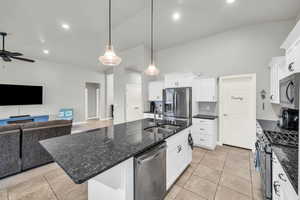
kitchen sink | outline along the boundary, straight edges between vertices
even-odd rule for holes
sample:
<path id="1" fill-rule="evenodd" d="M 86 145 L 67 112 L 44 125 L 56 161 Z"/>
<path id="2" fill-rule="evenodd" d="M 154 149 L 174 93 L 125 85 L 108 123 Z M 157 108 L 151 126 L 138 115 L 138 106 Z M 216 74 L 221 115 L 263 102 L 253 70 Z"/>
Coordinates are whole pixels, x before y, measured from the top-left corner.
<path id="1" fill-rule="evenodd" d="M 177 129 L 181 126 L 177 125 L 163 124 L 164 125 L 159 125 L 159 127 L 166 129 L 172 130 L 172 131 Z"/>
<path id="2" fill-rule="evenodd" d="M 144 129 L 146 131 L 151 133 L 162 134 L 166 134 L 171 133 L 174 131 L 170 129 L 162 128 L 157 126 L 155 127 L 151 127 Z"/>

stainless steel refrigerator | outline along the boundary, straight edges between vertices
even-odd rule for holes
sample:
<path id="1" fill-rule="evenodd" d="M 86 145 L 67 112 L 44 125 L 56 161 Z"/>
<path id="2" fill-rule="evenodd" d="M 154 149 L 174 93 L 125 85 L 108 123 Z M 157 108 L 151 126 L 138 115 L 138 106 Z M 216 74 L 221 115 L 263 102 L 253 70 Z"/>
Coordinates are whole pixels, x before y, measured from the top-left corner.
<path id="1" fill-rule="evenodd" d="M 187 119 L 188 120 L 192 118 L 192 88 L 188 87 L 186 88 L 168 88 L 163 90 L 163 114 L 165 119 L 170 118 L 183 119 Z"/>

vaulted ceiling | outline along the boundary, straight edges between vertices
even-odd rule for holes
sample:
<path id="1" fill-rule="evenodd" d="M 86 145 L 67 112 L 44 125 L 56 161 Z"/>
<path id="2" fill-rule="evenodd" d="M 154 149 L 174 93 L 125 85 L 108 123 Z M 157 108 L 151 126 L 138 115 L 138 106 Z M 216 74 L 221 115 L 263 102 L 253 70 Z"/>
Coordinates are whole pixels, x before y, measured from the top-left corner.
<path id="1" fill-rule="evenodd" d="M 97 58 L 103 53 L 107 37 L 107 14 L 108 0 L 53 0 L 49 1 L 43 0 L 9 0 L 2 3 L 0 9 L 0 31 L 11 33 L 7 39 L 7 50 L 22 51 L 27 57 L 47 59 L 55 62 L 64 63 L 86 67 L 95 67 L 99 66 Z M 226 0 L 155 0 L 155 14 L 156 44 L 159 49 L 165 48 L 187 42 L 234 28 L 253 24 L 290 19 L 296 19 L 300 12 L 300 0 L 237 0 L 232 4 L 226 4 Z M 113 44 L 118 52 L 134 47 L 140 44 L 148 44 L 149 38 L 149 6 L 150 0 L 112 0 L 113 8 Z M 65 30 L 60 26 L 65 23 L 70 25 L 70 30 Z M 181 17 L 175 22 L 172 15 L 177 12 Z M 43 53 L 43 48 L 50 51 L 49 56 Z"/>

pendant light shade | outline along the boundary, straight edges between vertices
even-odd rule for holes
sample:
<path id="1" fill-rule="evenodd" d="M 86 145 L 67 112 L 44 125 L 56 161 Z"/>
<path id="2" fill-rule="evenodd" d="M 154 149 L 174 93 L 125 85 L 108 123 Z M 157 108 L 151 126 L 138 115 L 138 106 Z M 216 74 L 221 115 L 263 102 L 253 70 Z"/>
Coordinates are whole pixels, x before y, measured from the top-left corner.
<path id="1" fill-rule="evenodd" d="M 106 49 L 104 55 L 99 57 L 99 60 L 103 65 L 108 66 L 116 66 L 120 64 L 122 60 L 122 59 L 115 54 L 112 44 L 111 33 L 111 0 L 109 0 L 109 37 L 108 46 L 107 44 Z"/>
<path id="2" fill-rule="evenodd" d="M 151 0 L 151 62 L 147 69 L 146 68 L 145 74 L 149 75 L 150 76 L 157 76 L 160 72 L 157 68 L 154 63 L 154 58 L 153 53 L 154 55 L 153 42 L 153 14 L 154 10 L 153 5 L 153 0 Z"/>
<path id="3" fill-rule="evenodd" d="M 107 45 L 106 48 L 104 55 L 99 57 L 99 61 L 104 65 L 109 66 L 116 66 L 120 64 L 122 60 L 122 59 L 115 54 L 114 50 L 112 45 Z"/>

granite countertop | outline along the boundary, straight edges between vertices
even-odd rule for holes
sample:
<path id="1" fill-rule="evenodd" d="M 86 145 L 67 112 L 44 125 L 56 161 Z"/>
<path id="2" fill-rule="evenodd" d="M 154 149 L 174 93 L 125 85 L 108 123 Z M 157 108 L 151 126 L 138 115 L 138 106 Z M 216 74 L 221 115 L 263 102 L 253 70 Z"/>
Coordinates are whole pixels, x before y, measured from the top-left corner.
<path id="1" fill-rule="evenodd" d="M 293 148 L 287 147 L 280 145 L 272 145 L 272 149 L 273 151 L 276 155 L 278 159 L 281 164 L 283 169 L 287 175 L 296 192 L 298 193 L 298 148 Z M 277 126 L 277 122 L 276 121 L 264 120 L 258 120 L 258 121 L 261 126 L 263 130 L 282 132 L 282 129 Z"/>
<path id="2" fill-rule="evenodd" d="M 152 133 L 144 131 L 144 128 L 153 126 L 153 119 L 145 119 L 136 121 L 120 124 L 87 132 L 71 135 L 48 139 L 40 142 L 43 147 L 47 150 L 60 167 L 61 166 L 75 183 L 80 184 L 88 180 L 109 169 L 127 159 L 145 151 L 154 146 L 161 143 L 167 138 L 183 130 L 191 125 L 190 123 L 179 121 L 174 121 L 156 120 L 162 124 L 170 124 L 179 125 L 179 128 L 175 131 L 164 135 Z"/>
<path id="3" fill-rule="evenodd" d="M 192 117 L 195 118 L 206 119 L 213 120 L 217 118 L 218 118 L 218 116 L 214 114 L 204 113 L 206 114 L 198 114 Z"/>

